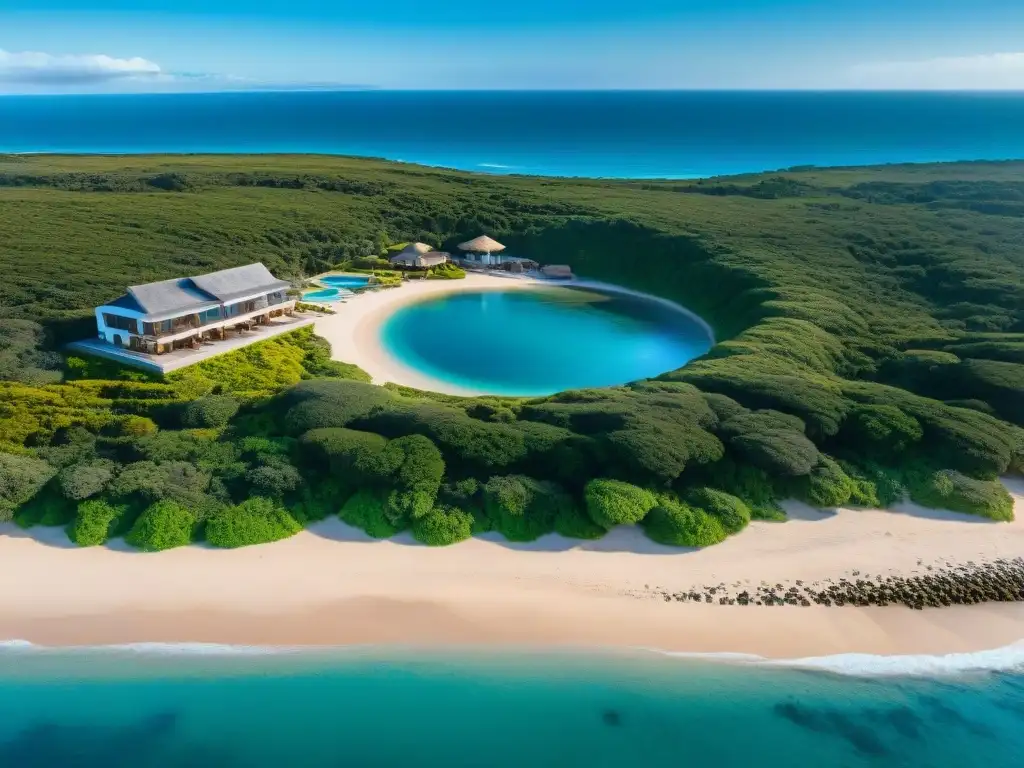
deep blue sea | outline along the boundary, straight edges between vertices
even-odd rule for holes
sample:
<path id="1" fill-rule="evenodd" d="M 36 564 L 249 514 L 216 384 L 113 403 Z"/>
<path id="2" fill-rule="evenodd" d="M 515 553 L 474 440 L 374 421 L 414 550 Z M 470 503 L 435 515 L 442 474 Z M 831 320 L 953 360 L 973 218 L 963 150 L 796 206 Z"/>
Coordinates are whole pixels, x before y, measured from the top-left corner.
<path id="1" fill-rule="evenodd" d="M 381 650 L 258 652 L 176 649 L 59 651 L 8 649 L 0 653 L 0 765 L 21 768 L 163 768 L 192 766 L 323 767 L 565 768 L 713 766 L 719 768 L 861 767 L 998 768 L 1020 765 L 1024 747 L 1024 675 L 1006 670 L 931 677 L 863 676 L 751 663 L 706 661 L 651 654 L 615 654 Z"/>
<path id="2" fill-rule="evenodd" d="M 553 287 L 548 289 L 468 292 L 451 294 L 411 304 L 396 311 L 382 325 L 380 338 L 387 352 L 417 372 L 462 390 L 509 396 L 539 396 L 572 389 L 620 385 L 673 370 L 706 353 L 714 342 L 709 328 L 697 318 L 666 302 L 636 294 L 582 288 Z"/>
<path id="3" fill-rule="evenodd" d="M 323 153 L 369 156 L 484 172 L 607 177 L 699 177 L 776 169 L 801 165 L 835 165 L 1024 158 L 1024 93 L 712 92 L 365 92 L 265 92 L 198 94 L 53 96 L 0 96 L 0 152 L 88 152 L 111 153 L 191 152 Z"/>

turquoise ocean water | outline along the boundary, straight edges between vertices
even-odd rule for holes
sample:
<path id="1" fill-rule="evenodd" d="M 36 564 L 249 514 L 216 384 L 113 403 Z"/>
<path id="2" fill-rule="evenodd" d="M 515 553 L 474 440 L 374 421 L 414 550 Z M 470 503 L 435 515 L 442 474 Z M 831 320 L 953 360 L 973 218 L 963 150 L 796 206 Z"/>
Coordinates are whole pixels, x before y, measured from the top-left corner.
<path id="1" fill-rule="evenodd" d="M 775 768 L 785 766 L 943 766 L 999 768 L 1019 765 L 1024 746 L 1024 674 L 1005 670 L 925 677 L 860 675 L 750 663 L 731 663 L 649 654 L 613 654 L 382 650 L 262 652 L 152 648 L 59 651 L 10 648 L 0 653 L 0 766 L 32 767 L 193 766 L 446 766 L 538 766 L 699 766 Z"/>
<path id="2" fill-rule="evenodd" d="M 370 91 L 0 97 L 0 152 L 301 152 L 362 155 L 488 172 L 611 177 L 693 177 L 767 170 L 800 165 L 835 165 L 1024 158 L 1024 93 L 600 92 L 404 92 Z"/>
<path id="3" fill-rule="evenodd" d="M 381 327 L 381 340 L 388 351 L 406 365 L 435 379 L 464 389 L 504 395 L 539 396 L 569 389 L 618 385 L 675 369 L 710 350 L 712 339 L 710 329 L 695 317 L 665 302 L 626 293 L 560 287 L 543 290 L 480 291 L 452 294 L 412 304 L 396 311 Z"/>

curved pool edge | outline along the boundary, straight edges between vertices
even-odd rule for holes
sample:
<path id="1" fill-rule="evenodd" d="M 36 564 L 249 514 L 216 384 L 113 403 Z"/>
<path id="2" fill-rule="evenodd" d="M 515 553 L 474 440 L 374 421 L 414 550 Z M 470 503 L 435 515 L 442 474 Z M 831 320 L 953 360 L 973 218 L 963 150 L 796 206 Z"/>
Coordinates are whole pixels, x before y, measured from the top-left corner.
<path id="1" fill-rule="evenodd" d="M 507 278 L 488 275 L 475 275 L 472 284 L 438 286 L 436 290 L 400 297 L 405 300 L 394 302 L 387 313 L 373 318 L 373 324 L 362 324 L 358 330 L 371 336 L 380 356 L 387 360 L 392 375 L 379 379 L 369 370 L 375 383 L 388 383 L 436 393 L 462 397 L 487 397 L 525 399 L 550 396 L 564 390 L 527 392 L 503 391 L 477 388 L 455 380 L 444 379 L 411 364 L 394 352 L 384 337 L 386 326 L 400 312 L 418 304 L 440 299 L 456 293 L 472 293 L 488 291 L 560 289 L 565 288 L 592 289 L 608 293 L 618 293 L 658 304 L 684 316 L 696 323 L 707 337 L 708 351 L 717 344 L 713 327 L 702 317 L 688 308 L 672 300 L 627 287 L 586 278 L 567 281 L 554 281 L 532 278 Z M 599 386 L 592 388 L 609 388 L 628 385 L 629 381 L 622 384 Z M 676 368 L 672 368 L 646 378 L 650 379 Z M 488 280 L 485 285 L 478 280 Z"/>

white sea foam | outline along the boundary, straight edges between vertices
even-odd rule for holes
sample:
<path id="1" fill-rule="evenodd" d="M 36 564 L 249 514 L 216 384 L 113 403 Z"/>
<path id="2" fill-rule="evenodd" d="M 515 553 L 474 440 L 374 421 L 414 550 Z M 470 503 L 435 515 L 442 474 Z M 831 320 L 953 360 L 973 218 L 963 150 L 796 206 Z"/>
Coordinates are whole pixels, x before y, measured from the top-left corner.
<path id="1" fill-rule="evenodd" d="M 771 665 L 780 665 L 811 669 L 817 669 L 843 674 L 866 676 L 902 675 L 925 676 L 954 675 L 975 672 L 1024 670 L 1024 640 L 1001 648 L 977 652 L 940 655 L 889 655 L 845 654 L 789 660 L 771 660 L 760 663 Z"/>
<path id="2" fill-rule="evenodd" d="M 639 649 L 678 658 L 717 662 L 817 670 L 853 676 L 926 676 L 931 677 L 957 675 L 978 672 L 1000 672 L 1024 670 L 1024 640 L 996 649 L 975 652 L 938 655 L 896 655 L 846 654 L 788 659 L 769 659 L 758 655 L 735 653 L 700 653 L 663 651 L 647 648 Z"/>
<path id="3" fill-rule="evenodd" d="M 292 653 L 318 649 L 311 646 L 274 646 L 203 643 L 168 643 L 146 642 L 122 644 L 66 646 L 50 646 L 33 643 L 25 640 L 13 639 L 0 642 L 0 651 L 24 652 L 89 653 L 105 652 L 122 653 L 135 653 L 143 655 L 264 655 L 282 653 Z"/>
<path id="4" fill-rule="evenodd" d="M 846 654 L 788 659 L 770 659 L 754 654 L 721 652 L 716 653 L 679 652 L 639 646 L 633 650 L 679 659 L 731 664 L 816 670 L 845 675 L 866 677 L 885 676 L 914 676 L 937 677 L 983 672 L 1024 671 L 1024 640 L 1001 648 L 977 652 L 940 655 L 894 655 Z M 151 642 L 86 646 L 46 646 L 19 639 L 0 640 L 0 653 L 50 653 L 65 654 L 88 653 L 125 653 L 153 656 L 181 655 L 200 656 L 255 656 L 372 650 L 373 646 L 314 646 L 246 645 L 206 643 L 157 643 Z"/>

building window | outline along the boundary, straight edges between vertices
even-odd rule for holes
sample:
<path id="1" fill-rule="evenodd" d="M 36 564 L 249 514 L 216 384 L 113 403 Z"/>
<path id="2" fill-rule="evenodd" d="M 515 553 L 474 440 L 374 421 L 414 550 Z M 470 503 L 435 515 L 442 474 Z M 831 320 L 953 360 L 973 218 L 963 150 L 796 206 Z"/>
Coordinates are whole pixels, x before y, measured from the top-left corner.
<path id="1" fill-rule="evenodd" d="M 136 319 L 107 313 L 104 313 L 104 323 L 108 328 L 128 331 L 134 334 L 138 334 L 138 328 Z"/>

